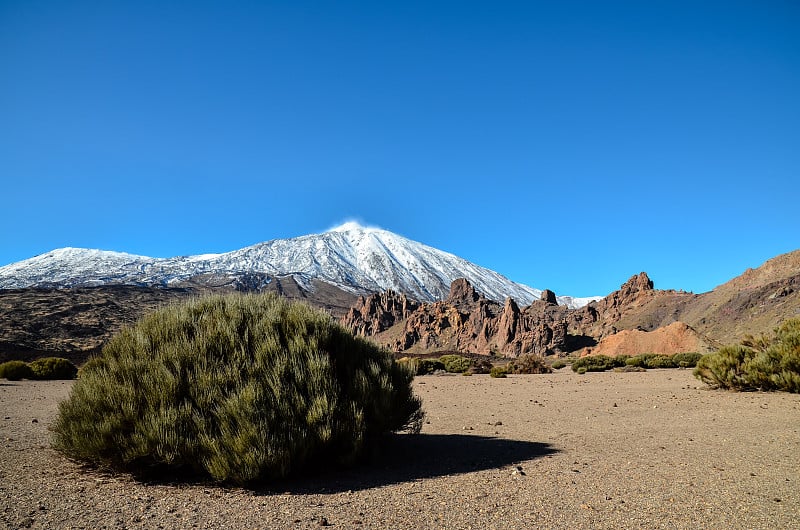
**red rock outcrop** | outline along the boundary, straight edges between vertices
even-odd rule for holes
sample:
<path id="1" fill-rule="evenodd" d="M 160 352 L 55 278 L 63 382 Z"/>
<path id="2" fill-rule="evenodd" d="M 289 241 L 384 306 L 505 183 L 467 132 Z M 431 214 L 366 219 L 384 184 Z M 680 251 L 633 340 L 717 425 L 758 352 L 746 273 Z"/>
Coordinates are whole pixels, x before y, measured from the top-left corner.
<path id="1" fill-rule="evenodd" d="M 800 250 L 771 259 L 758 269 L 753 269 L 707 293 L 696 294 L 672 290 L 658 290 L 645 272 L 634 275 L 617 290 L 603 299 L 576 310 L 557 305 L 554 292 L 544 290 L 540 299 L 525 307 L 520 307 L 511 299 L 502 304 L 485 298 L 464 279 L 454 281 L 447 300 L 422 305 L 410 310 L 385 309 L 383 313 L 358 307 L 344 322 L 349 327 L 396 351 L 420 352 L 445 349 L 465 352 L 514 356 L 529 353 L 541 354 L 571 352 L 597 345 L 598 341 L 624 331 L 652 332 L 683 321 L 700 335 L 704 344 L 717 347 L 725 343 L 735 342 L 745 335 L 770 331 L 785 318 L 800 314 Z M 632 345 L 637 333 L 617 335 L 609 344 L 619 340 Z M 654 350 L 646 342 L 632 350 Z M 699 342 L 696 351 L 705 351 Z"/>
<path id="2" fill-rule="evenodd" d="M 372 336 L 390 328 L 396 323 L 409 317 L 411 313 L 419 307 L 419 303 L 410 299 L 404 294 L 399 294 L 391 290 L 358 298 L 355 304 L 342 319 L 342 323 L 356 334 L 364 336 Z"/>
<path id="3" fill-rule="evenodd" d="M 552 303 L 553 296 L 521 309 L 513 299 L 507 299 L 503 306 L 486 298 L 463 278 L 452 282 L 449 295 L 446 300 L 412 307 L 407 301 L 403 306 L 395 293 L 362 298 L 343 320 L 344 324 L 355 332 L 370 337 L 395 351 L 413 351 L 444 350 L 513 356 L 529 353 L 557 353 L 566 351 L 567 335 L 566 308 Z"/>

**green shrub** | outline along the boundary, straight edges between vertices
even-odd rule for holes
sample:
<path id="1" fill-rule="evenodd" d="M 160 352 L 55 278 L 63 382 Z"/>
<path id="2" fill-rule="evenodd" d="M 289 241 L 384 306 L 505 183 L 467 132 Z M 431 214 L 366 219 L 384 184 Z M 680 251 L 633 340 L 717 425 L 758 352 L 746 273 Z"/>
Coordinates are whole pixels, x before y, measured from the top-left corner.
<path id="1" fill-rule="evenodd" d="M 280 478 L 316 463 L 347 464 L 355 460 L 368 444 L 384 433 L 406 429 L 419 432 L 422 421 L 421 402 L 411 393 L 412 372 L 374 344 L 351 334 L 322 311 L 269 294 L 253 295 L 236 294 L 196 299 L 159 310 L 111 338 L 100 355 L 86 364 L 68 399 L 60 404 L 54 427 L 54 447 L 71 458 L 104 467 L 140 473 L 182 473 L 243 485 Z"/>
<path id="2" fill-rule="evenodd" d="M 694 367 L 701 356 L 699 353 L 683 353 L 672 355 L 650 353 L 646 353 L 627 358 L 625 364 L 629 366 L 651 369 L 663 368 Z"/>
<path id="3" fill-rule="evenodd" d="M 497 366 L 493 366 L 490 371 L 490 377 L 495 378 L 505 378 L 507 377 L 507 373 L 505 367 Z"/>
<path id="4" fill-rule="evenodd" d="M 626 358 L 625 361 L 625 365 L 634 367 L 638 367 L 647 369 L 664 368 L 676 368 L 677 364 L 673 361 L 672 357 L 664 354 L 645 353 Z"/>
<path id="5" fill-rule="evenodd" d="M 30 367 L 33 374 L 33 378 L 41 380 L 67 380 L 76 378 L 78 370 L 76 366 L 67 359 L 54 357 L 43 358 L 38 359 L 30 363 Z"/>
<path id="6" fill-rule="evenodd" d="M 651 369 L 666 368 L 677 368 L 677 364 L 673 360 L 672 356 L 661 354 L 655 354 L 650 356 L 645 364 L 645 368 Z"/>
<path id="7" fill-rule="evenodd" d="M 694 371 L 694 375 L 703 382 L 713 387 L 746 389 L 751 388 L 745 373 L 745 364 L 755 356 L 756 351 L 741 345 L 728 345 L 721 348 L 716 352 L 703 356 L 698 362 Z"/>
<path id="8" fill-rule="evenodd" d="M 576 359 L 572 364 L 572 370 L 579 373 L 592 372 L 597 372 L 610 370 L 618 366 L 625 366 L 626 362 L 624 357 L 622 356 L 611 357 L 603 355 L 591 355 Z M 578 371 L 581 369 L 585 369 L 582 371 Z"/>
<path id="9" fill-rule="evenodd" d="M 437 359 L 414 359 L 415 373 L 417 375 L 425 375 L 433 373 L 437 371 L 445 371 L 445 366 L 442 362 Z"/>
<path id="10" fill-rule="evenodd" d="M 761 337 L 756 346 L 742 344 L 725 346 L 716 352 L 703 356 L 697 363 L 694 374 L 697 378 L 713 387 L 740 390 L 782 390 L 800 394 L 800 317 L 786 321 L 776 329 L 772 337 Z M 752 343 L 752 336 L 745 339 Z"/>
<path id="11" fill-rule="evenodd" d="M 555 370 L 561 369 L 567 366 L 567 364 L 564 360 L 560 359 L 557 359 L 551 364 L 551 368 Z"/>
<path id="12" fill-rule="evenodd" d="M 0 363 L 0 378 L 16 381 L 23 379 L 33 379 L 33 373 L 29 365 L 23 361 L 15 360 Z"/>
<path id="13" fill-rule="evenodd" d="M 449 354 L 447 355 L 442 355 L 439 359 L 443 366 L 445 371 L 449 373 L 464 373 L 471 367 L 472 363 L 471 359 L 460 355 Z"/>
<path id="14" fill-rule="evenodd" d="M 702 356 L 702 354 L 695 352 L 689 352 L 685 353 L 678 353 L 672 356 L 672 360 L 678 367 L 683 368 L 691 368 L 695 367 L 697 363 Z"/>
<path id="15" fill-rule="evenodd" d="M 627 365 L 625 366 L 619 366 L 615 367 L 612 371 L 618 373 L 626 373 L 641 372 L 645 372 L 646 370 L 645 368 L 640 366 Z"/>
<path id="16" fill-rule="evenodd" d="M 509 362 L 506 367 L 507 373 L 516 374 L 538 374 L 551 373 L 552 371 L 551 367 L 546 364 L 542 356 L 536 355 L 523 355 Z"/>
<path id="17" fill-rule="evenodd" d="M 641 368 L 645 368 L 646 360 L 646 356 L 650 354 L 641 354 L 634 356 L 628 357 L 625 361 L 626 366 Z"/>

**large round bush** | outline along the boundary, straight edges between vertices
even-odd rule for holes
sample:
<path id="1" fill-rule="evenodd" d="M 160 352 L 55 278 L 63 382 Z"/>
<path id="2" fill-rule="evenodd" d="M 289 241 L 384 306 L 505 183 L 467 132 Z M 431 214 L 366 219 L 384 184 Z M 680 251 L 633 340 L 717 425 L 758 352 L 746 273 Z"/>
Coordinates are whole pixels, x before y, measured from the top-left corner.
<path id="1" fill-rule="evenodd" d="M 422 418 L 420 403 L 411 390 L 412 373 L 375 345 L 353 335 L 324 312 L 271 295 L 243 295 L 239 294 L 198 299 L 157 311 L 112 338 L 98 357 L 85 364 L 69 398 L 60 404 L 54 431 L 54 446 L 69 457 L 110 468 L 134 471 L 181 471 L 236 484 L 247 484 L 281 477 L 316 462 L 350 464 L 368 443 L 381 434 L 402 430 L 419 431 Z"/>

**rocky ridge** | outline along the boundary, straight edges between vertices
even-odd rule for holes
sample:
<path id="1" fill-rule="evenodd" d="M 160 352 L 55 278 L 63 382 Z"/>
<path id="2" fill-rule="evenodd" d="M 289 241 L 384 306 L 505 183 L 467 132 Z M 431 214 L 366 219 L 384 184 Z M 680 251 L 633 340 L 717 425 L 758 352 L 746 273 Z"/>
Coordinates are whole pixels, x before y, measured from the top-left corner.
<path id="1" fill-rule="evenodd" d="M 412 305 L 405 301 L 403 311 L 392 310 L 383 294 L 365 297 L 357 311 L 352 310 L 343 322 L 356 332 L 369 337 L 396 352 L 420 353 L 439 350 L 510 356 L 525 354 L 561 354 L 580 351 L 597 353 L 634 350 L 638 353 L 676 353 L 680 351 L 708 351 L 725 343 L 736 342 L 746 335 L 770 331 L 784 319 L 800 315 L 800 250 L 772 259 L 707 293 L 697 294 L 673 290 L 658 290 L 645 271 L 633 276 L 616 291 L 604 298 L 577 309 L 556 304 L 556 295 L 548 290 L 542 291 L 540 299 L 521 307 L 510 297 L 502 304 L 487 299 L 463 278 L 453 282 L 448 297 L 442 301 Z M 381 326 L 365 324 L 380 320 Z"/>

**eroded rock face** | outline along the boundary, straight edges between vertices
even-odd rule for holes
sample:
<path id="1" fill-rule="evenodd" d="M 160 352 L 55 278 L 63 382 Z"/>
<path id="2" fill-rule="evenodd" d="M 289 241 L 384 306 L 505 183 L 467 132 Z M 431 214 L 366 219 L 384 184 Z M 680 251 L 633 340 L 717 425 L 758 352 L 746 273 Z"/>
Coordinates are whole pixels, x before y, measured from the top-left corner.
<path id="1" fill-rule="evenodd" d="M 399 294 L 391 290 L 367 296 L 360 296 L 352 308 L 348 312 L 342 320 L 343 324 L 357 334 L 363 336 L 373 336 L 391 327 L 396 323 L 406 318 L 419 307 L 419 303 L 410 299 L 404 294 Z"/>
<path id="2" fill-rule="evenodd" d="M 558 304 L 557 298 L 555 293 L 548 289 L 546 289 L 541 292 L 540 300 L 545 302 L 549 304 Z"/>
<path id="3" fill-rule="evenodd" d="M 547 301 L 538 301 L 523 310 L 509 297 L 502 306 L 478 293 L 468 281 L 459 279 L 452 283 L 450 293 L 446 300 L 430 304 L 408 305 L 403 306 L 395 293 L 362 298 L 343 320 L 344 324 L 355 332 L 373 338 L 395 351 L 424 351 L 435 349 L 515 356 L 528 353 L 555 353 L 564 351 L 567 338 L 567 324 L 563 316 L 570 310 Z M 403 329 L 386 333 L 395 324 Z"/>
<path id="4" fill-rule="evenodd" d="M 652 332 L 678 322 L 684 322 L 715 347 L 740 340 L 744 335 L 768 332 L 789 315 L 800 314 L 800 250 L 775 258 L 706 293 L 696 294 L 672 290 L 658 290 L 645 272 L 630 277 L 620 288 L 603 299 L 576 310 L 557 305 L 552 291 L 543 291 L 541 299 L 521 308 L 511 299 L 502 304 L 486 299 L 465 280 L 453 281 L 448 299 L 432 304 L 422 304 L 410 311 L 392 313 L 395 325 L 387 327 L 391 319 L 383 320 L 373 315 L 365 320 L 357 315 L 345 322 L 352 328 L 397 351 L 422 352 L 434 349 L 446 349 L 465 352 L 514 356 L 529 353 L 546 354 L 578 351 L 583 348 L 597 346 L 599 341 L 625 330 Z M 638 339 L 638 333 L 620 335 L 614 339 L 635 345 L 634 349 L 654 347 Z M 672 334 L 678 327 L 668 329 Z"/>
<path id="5" fill-rule="evenodd" d="M 570 313 L 568 318 L 569 328 L 573 333 L 593 337 L 598 340 L 606 336 L 617 332 L 621 321 L 624 321 L 626 315 L 637 308 L 644 306 L 667 291 L 654 291 L 654 284 L 645 271 L 633 276 L 616 291 L 602 299 Z"/>
<path id="6" fill-rule="evenodd" d="M 604 299 L 576 310 L 557 305 L 556 294 L 549 290 L 542 291 L 541 299 L 522 309 L 513 299 L 509 298 L 501 305 L 484 297 L 464 278 L 452 282 L 448 299 L 430 304 L 418 304 L 392 292 L 360 298 L 342 322 L 358 334 L 370 337 L 395 351 L 421 352 L 438 349 L 477 353 L 516 356 L 527 354 L 560 354 L 578 350 L 618 331 L 617 327 L 631 311 L 650 302 L 665 291 L 654 291 L 651 279 L 644 272 L 632 277 L 616 291 Z"/>

